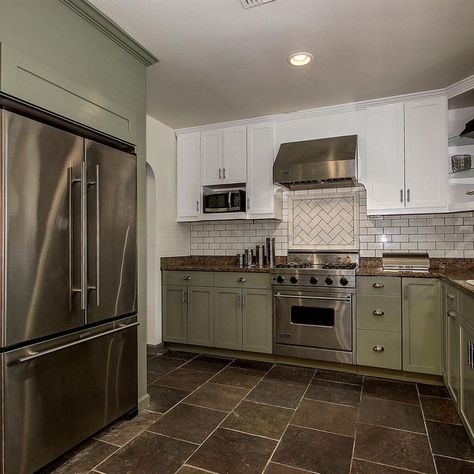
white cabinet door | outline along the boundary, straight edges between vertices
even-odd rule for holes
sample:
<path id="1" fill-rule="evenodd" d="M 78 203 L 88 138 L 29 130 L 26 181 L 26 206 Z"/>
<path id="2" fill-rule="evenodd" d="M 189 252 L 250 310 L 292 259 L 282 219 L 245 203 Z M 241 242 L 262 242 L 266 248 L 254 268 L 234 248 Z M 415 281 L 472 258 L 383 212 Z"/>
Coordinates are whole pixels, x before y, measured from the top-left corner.
<path id="1" fill-rule="evenodd" d="M 247 155 L 246 140 L 246 126 L 239 126 L 223 129 L 223 151 L 222 174 L 222 179 L 225 184 L 238 183 L 246 183 L 246 159 Z"/>
<path id="2" fill-rule="evenodd" d="M 205 131 L 201 133 L 201 185 L 211 185 L 222 184 L 222 129 Z"/>
<path id="3" fill-rule="evenodd" d="M 179 135 L 177 141 L 177 220 L 198 217 L 200 213 L 201 200 L 200 173 L 201 162 L 200 157 L 200 140 L 201 134 L 198 132 Z"/>
<path id="4" fill-rule="evenodd" d="M 399 103 L 368 108 L 366 113 L 367 125 L 366 177 L 367 199 L 367 206 L 369 215 L 372 210 L 404 209 L 404 112 L 403 103 Z"/>
<path id="5" fill-rule="evenodd" d="M 409 102 L 405 103 L 405 165 L 406 187 L 406 208 L 434 208 L 446 206 L 447 202 L 447 168 L 446 164 L 447 150 L 447 104 L 445 97 Z"/>
<path id="6" fill-rule="evenodd" d="M 270 218 L 275 217 L 275 206 L 273 176 L 274 148 L 274 123 L 264 123 L 247 126 L 247 141 L 248 145 L 247 166 L 248 175 L 247 182 L 247 212 L 249 218 Z"/>

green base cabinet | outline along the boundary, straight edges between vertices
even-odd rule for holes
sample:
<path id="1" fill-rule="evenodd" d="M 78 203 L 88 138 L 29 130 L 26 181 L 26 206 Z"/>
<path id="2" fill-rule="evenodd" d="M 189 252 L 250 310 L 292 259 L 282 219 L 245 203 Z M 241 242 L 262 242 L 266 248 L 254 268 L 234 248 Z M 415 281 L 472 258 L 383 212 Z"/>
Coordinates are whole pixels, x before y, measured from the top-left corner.
<path id="1" fill-rule="evenodd" d="M 216 288 L 214 300 L 214 343 L 215 347 L 239 350 L 242 350 L 242 290 L 233 288 Z"/>
<path id="2" fill-rule="evenodd" d="M 245 289 L 243 292 L 243 350 L 248 351 L 272 354 L 272 291 L 259 289 Z"/>
<path id="3" fill-rule="evenodd" d="M 461 342 L 460 377 L 461 381 L 460 385 L 459 402 L 459 412 L 473 444 L 474 442 L 474 327 L 464 321 L 461 324 Z"/>
<path id="4" fill-rule="evenodd" d="M 186 295 L 187 287 L 183 285 L 178 286 L 178 285 L 163 286 L 163 340 L 168 342 L 187 343 L 188 339 L 187 332 L 187 312 Z"/>
<path id="5" fill-rule="evenodd" d="M 188 338 L 187 342 L 190 344 L 204 346 L 213 346 L 214 342 L 213 331 L 214 333 L 213 323 L 214 319 L 213 315 L 214 311 L 214 292 L 213 288 L 205 287 L 199 287 L 189 286 L 187 294 L 188 312 L 187 316 L 188 332 Z"/>
<path id="6" fill-rule="evenodd" d="M 442 336 L 441 325 L 441 288 L 439 280 L 426 278 L 402 278 L 403 302 L 402 342 L 403 348 L 403 370 L 429 374 L 441 375 Z"/>

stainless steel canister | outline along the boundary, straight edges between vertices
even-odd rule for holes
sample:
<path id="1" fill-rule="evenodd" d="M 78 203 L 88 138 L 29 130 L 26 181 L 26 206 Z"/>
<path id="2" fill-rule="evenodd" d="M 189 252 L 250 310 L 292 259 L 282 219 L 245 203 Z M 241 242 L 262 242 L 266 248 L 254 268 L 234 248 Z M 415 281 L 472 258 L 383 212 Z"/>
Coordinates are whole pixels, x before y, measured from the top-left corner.
<path id="1" fill-rule="evenodd" d="M 275 264 L 275 238 L 266 237 L 266 251 L 267 265 L 272 268 Z"/>
<path id="2" fill-rule="evenodd" d="M 256 248 L 256 258 L 258 267 L 261 268 L 264 266 L 264 245 L 257 245 Z"/>
<path id="3" fill-rule="evenodd" d="M 243 268 L 244 264 L 244 254 L 239 253 L 238 255 L 237 253 L 237 263 L 240 268 Z"/>
<path id="4" fill-rule="evenodd" d="M 250 267 L 252 262 L 251 261 L 251 257 L 250 253 L 248 249 L 245 249 L 244 254 L 244 266 L 246 266 Z"/>

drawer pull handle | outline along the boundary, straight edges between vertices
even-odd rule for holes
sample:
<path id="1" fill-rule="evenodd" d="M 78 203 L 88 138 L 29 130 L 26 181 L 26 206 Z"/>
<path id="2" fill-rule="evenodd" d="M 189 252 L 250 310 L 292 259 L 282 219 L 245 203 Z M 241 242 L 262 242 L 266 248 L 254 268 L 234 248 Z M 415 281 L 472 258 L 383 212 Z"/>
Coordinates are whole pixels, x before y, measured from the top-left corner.
<path id="1" fill-rule="evenodd" d="M 373 287 L 378 289 L 383 288 L 384 288 L 384 285 L 382 283 L 378 282 L 377 282 L 372 285 Z"/>
<path id="2" fill-rule="evenodd" d="M 455 311 L 451 310 L 450 309 L 447 313 L 447 316 L 451 318 L 455 318 L 456 314 Z"/>
<path id="3" fill-rule="evenodd" d="M 455 295 L 451 294 L 448 293 L 447 295 L 448 299 L 453 300 L 455 299 Z"/>
<path id="4" fill-rule="evenodd" d="M 184 280 L 188 281 L 191 280 L 191 276 L 189 275 L 188 275 L 184 277 Z"/>
<path id="5" fill-rule="evenodd" d="M 242 283 L 246 282 L 246 279 L 244 277 L 240 277 L 242 278 L 239 278 L 239 282 L 243 282 Z"/>
<path id="6" fill-rule="evenodd" d="M 373 351 L 378 352 L 382 352 L 384 351 L 384 347 L 380 345 L 376 345 L 373 347 Z"/>
<path id="7" fill-rule="evenodd" d="M 373 310 L 372 314 L 375 316 L 383 316 L 385 314 L 383 310 L 379 309 L 374 309 L 376 310 Z"/>

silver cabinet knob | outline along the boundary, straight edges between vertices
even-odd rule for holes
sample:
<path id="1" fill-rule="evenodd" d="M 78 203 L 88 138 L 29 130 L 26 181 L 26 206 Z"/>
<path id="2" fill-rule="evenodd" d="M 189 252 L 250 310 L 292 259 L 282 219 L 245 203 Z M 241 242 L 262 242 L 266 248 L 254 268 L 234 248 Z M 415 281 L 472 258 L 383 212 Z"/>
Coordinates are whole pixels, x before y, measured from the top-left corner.
<path id="1" fill-rule="evenodd" d="M 447 295 L 448 299 L 453 300 L 455 299 L 455 295 L 451 294 L 448 293 Z"/>
<path id="2" fill-rule="evenodd" d="M 383 288 L 384 288 L 384 285 L 382 283 L 378 282 L 377 282 L 372 285 L 373 287 L 378 289 Z"/>
<path id="3" fill-rule="evenodd" d="M 191 280 L 191 276 L 189 275 L 188 275 L 184 277 L 184 280 L 188 281 Z"/>
<path id="4" fill-rule="evenodd" d="M 377 309 L 373 310 L 372 314 L 375 316 L 382 316 L 384 315 L 384 311 L 380 309 Z"/>
<path id="5" fill-rule="evenodd" d="M 373 351 L 378 352 L 382 352 L 384 351 L 384 347 L 380 345 L 376 345 L 373 347 Z"/>
<path id="6" fill-rule="evenodd" d="M 239 280 L 239 282 L 243 282 L 242 283 L 246 282 L 246 279 L 244 277 L 240 277 Z"/>
<path id="7" fill-rule="evenodd" d="M 456 314 L 456 312 L 452 310 L 448 310 L 450 311 L 447 311 L 447 316 L 451 318 L 455 318 Z"/>

